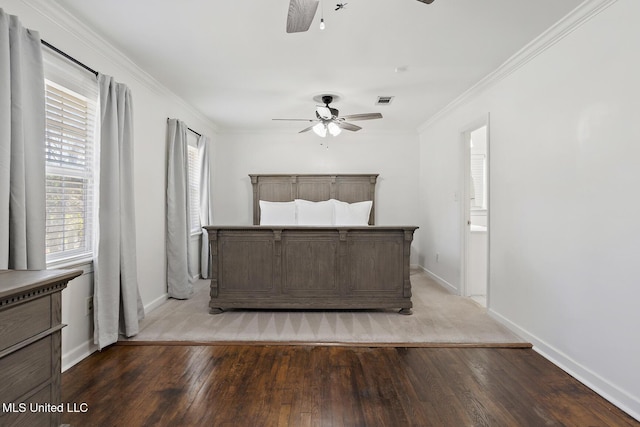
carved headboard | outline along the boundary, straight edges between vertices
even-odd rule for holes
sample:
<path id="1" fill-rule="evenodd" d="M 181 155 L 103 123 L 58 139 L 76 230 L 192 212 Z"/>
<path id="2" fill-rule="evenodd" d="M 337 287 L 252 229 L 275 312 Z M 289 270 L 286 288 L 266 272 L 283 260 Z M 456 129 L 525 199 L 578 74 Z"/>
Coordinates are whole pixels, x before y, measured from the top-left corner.
<path id="1" fill-rule="evenodd" d="M 313 201 L 320 201 L 335 199 L 350 203 L 365 201 L 373 201 L 369 219 L 369 225 L 374 225 L 375 201 L 375 187 L 378 174 L 345 174 L 341 175 L 285 174 L 268 174 L 262 175 L 250 174 L 253 191 L 253 225 L 260 225 L 260 214 L 259 201 L 286 202 L 296 199 L 303 199 Z"/>

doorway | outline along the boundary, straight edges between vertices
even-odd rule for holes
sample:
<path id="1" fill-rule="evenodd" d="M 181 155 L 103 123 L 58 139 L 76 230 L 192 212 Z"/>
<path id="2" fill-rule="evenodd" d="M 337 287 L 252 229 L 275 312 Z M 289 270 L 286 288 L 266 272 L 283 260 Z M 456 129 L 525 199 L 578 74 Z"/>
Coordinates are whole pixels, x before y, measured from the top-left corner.
<path id="1" fill-rule="evenodd" d="M 488 119 L 469 127 L 463 134 L 464 182 L 464 199 L 463 231 L 462 294 L 472 299 L 484 307 L 488 307 L 489 229 L 489 144 Z"/>

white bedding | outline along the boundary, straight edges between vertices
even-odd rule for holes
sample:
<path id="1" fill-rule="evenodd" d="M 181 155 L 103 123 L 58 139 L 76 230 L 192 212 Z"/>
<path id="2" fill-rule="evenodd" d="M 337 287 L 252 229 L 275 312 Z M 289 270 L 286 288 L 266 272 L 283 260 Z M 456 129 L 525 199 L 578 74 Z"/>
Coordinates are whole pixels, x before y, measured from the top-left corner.
<path id="1" fill-rule="evenodd" d="M 367 226 L 373 201 L 366 201 L 354 203 L 343 202 L 335 199 L 317 202 L 299 199 L 289 202 L 272 202 L 260 200 L 260 225 L 297 225 L 320 226 Z"/>
<path id="2" fill-rule="evenodd" d="M 296 211 L 296 225 L 327 226 L 335 225 L 334 222 L 334 204 L 332 200 L 316 202 L 308 201 L 309 200 L 295 199 Z"/>
<path id="3" fill-rule="evenodd" d="M 296 223 L 296 206 L 295 202 L 272 202 L 259 200 L 260 210 L 260 225 L 291 225 Z"/>

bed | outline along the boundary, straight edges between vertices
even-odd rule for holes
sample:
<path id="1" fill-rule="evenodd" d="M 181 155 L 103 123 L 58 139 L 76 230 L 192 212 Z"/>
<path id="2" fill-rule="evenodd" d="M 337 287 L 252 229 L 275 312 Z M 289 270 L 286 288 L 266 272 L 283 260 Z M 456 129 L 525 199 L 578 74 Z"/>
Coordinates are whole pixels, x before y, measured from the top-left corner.
<path id="1" fill-rule="evenodd" d="M 211 259 L 210 313 L 217 314 L 229 309 L 303 309 L 307 310 L 342 309 L 398 309 L 401 314 L 411 314 L 410 252 L 415 226 L 375 226 L 375 190 L 378 174 L 315 175 L 305 174 L 270 174 L 266 175 L 250 175 L 253 192 L 253 226 L 205 226 L 209 238 Z M 318 214 L 327 212 L 331 205 L 331 221 Z M 290 217 L 293 205 L 295 217 Z"/>

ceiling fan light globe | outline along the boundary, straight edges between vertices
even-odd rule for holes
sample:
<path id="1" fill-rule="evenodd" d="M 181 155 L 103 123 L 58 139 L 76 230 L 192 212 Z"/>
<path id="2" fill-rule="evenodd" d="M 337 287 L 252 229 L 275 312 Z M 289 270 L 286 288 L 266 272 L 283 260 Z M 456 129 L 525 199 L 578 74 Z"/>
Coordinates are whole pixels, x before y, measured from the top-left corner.
<path id="1" fill-rule="evenodd" d="M 327 125 L 327 128 L 330 134 L 335 137 L 336 136 L 338 136 L 342 131 L 342 129 L 336 124 L 332 122 Z"/>
<path id="2" fill-rule="evenodd" d="M 312 130 L 319 136 L 324 138 L 325 136 L 326 138 L 327 131 L 327 127 L 323 124 L 325 123 L 319 123 L 314 126 L 313 126 Z"/>

